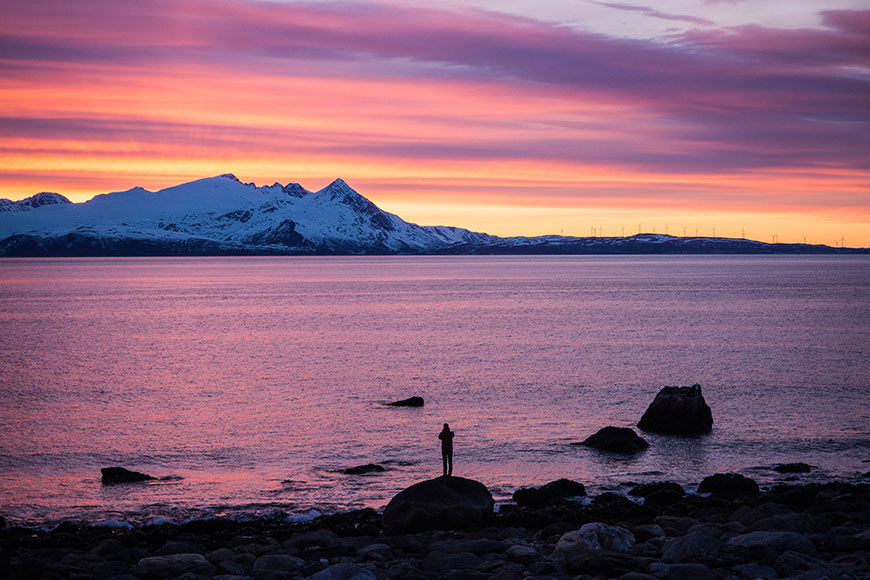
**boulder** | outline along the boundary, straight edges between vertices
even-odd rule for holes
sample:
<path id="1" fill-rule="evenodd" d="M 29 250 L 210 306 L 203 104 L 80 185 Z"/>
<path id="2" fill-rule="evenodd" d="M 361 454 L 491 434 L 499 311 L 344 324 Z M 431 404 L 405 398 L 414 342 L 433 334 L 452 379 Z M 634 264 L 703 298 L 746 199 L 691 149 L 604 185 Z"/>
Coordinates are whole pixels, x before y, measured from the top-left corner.
<path id="1" fill-rule="evenodd" d="M 730 497 L 755 496 L 759 495 L 759 488 L 755 481 L 739 474 L 733 473 L 727 473 L 725 474 L 717 474 L 709 476 L 703 479 L 698 489 L 698 493 L 710 493 L 717 496 Z"/>
<path id="2" fill-rule="evenodd" d="M 461 477 L 441 477 L 417 483 L 403 490 L 392 499 L 384 510 L 382 521 L 383 530 L 389 534 L 403 534 L 435 529 L 461 529 L 484 523 L 492 518 L 494 502 L 491 493 L 482 483 Z"/>
<path id="3" fill-rule="evenodd" d="M 633 487 L 627 494 L 637 497 L 643 497 L 648 504 L 670 505 L 679 502 L 685 494 L 684 490 L 679 484 L 671 482 L 654 482 L 656 483 L 643 484 Z"/>
<path id="4" fill-rule="evenodd" d="M 140 560 L 136 566 L 142 576 L 150 577 L 173 578 L 186 573 L 191 573 L 203 575 L 213 575 L 216 569 L 200 554 L 172 554 L 174 555 L 148 557 Z"/>
<path id="5" fill-rule="evenodd" d="M 793 551 L 816 556 L 816 550 L 813 544 L 806 536 L 793 532 L 763 531 L 756 531 L 734 536 L 728 541 L 728 545 L 742 547 L 749 549 L 759 547 L 770 550 L 773 554 L 778 555 L 788 551 Z"/>
<path id="6" fill-rule="evenodd" d="M 121 467 L 109 467 L 101 469 L 101 481 L 103 485 L 108 485 L 112 484 L 136 482 L 151 480 L 155 480 L 155 477 Z"/>
<path id="7" fill-rule="evenodd" d="M 302 559 L 292 555 L 276 554 L 269 554 L 258 557 L 253 565 L 253 570 L 255 574 L 266 574 L 270 573 L 287 574 L 294 572 L 305 566 L 306 562 Z"/>
<path id="8" fill-rule="evenodd" d="M 601 522 L 592 522 L 584 525 L 579 529 L 567 532 L 560 538 L 555 547 L 554 555 L 565 558 L 573 556 L 579 552 L 585 553 L 606 551 L 628 553 L 636 541 L 633 534 L 625 528 L 607 525 Z"/>
<path id="9" fill-rule="evenodd" d="M 646 449 L 649 445 L 646 440 L 637 435 L 632 429 L 608 426 L 601 429 L 583 441 L 581 445 L 591 447 L 602 451 L 625 454 L 632 454 Z"/>
<path id="10" fill-rule="evenodd" d="M 780 473 L 806 473 L 811 471 L 811 466 L 805 463 L 799 462 L 794 463 L 781 464 L 774 467 L 774 470 Z"/>
<path id="11" fill-rule="evenodd" d="M 405 407 L 420 407 L 424 406 L 424 399 L 419 396 L 412 396 L 412 397 L 405 399 L 392 402 L 387 404 L 388 406 Z"/>
<path id="12" fill-rule="evenodd" d="M 708 563 L 715 560 L 721 544 L 719 538 L 722 534 L 715 527 L 708 524 L 700 524 L 692 527 L 685 535 L 669 539 L 663 548 L 661 560 L 666 563 Z"/>
<path id="13" fill-rule="evenodd" d="M 712 430 L 713 420 L 711 410 L 704 399 L 700 385 L 696 385 L 689 387 L 682 387 L 666 386 L 661 389 L 640 420 L 638 426 L 641 430 L 662 434 L 695 435 L 708 433 Z"/>
<path id="14" fill-rule="evenodd" d="M 310 576 L 308 580 L 376 580 L 376 576 L 371 571 L 352 563 L 336 563 Z"/>
<path id="15" fill-rule="evenodd" d="M 517 504 L 522 507 L 541 507 L 563 503 L 567 498 L 585 496 L 586 494 L 585 488 L 582 483 L 563 478 L 548 483 L 538 488 L 522 488 L 515 491 L 512 497 Z"/>
<path id="16" fill-rule="evenodd" d="M 376 464 L 366 464 L 341 470 L 341 473 L 349 475 L 361 475 L 373 473 L 381 473 L 387 471 L 383 466 Z"/>

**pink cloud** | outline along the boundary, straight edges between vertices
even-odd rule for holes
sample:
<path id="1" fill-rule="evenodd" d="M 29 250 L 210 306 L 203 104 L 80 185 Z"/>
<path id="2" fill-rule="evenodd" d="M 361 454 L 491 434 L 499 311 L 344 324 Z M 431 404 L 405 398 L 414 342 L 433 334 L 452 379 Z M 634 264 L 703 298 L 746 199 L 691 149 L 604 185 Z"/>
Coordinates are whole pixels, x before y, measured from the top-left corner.
<path id="1" fill-rule="evenodd" d="M 608 123 L 593 137 L 563 130 L 511 140 L 474 140 L 464 133 L 455 140 L 421 138 L 413 144 L 396 138 L 337 140 L 324 146 L 351 153 L 357 146 L 383 158 L 480 159 L 538 158 L 639 168 L 653 172 L 716 171 L 815 166 L 870 170 L 870 138 L 864 129 L 870 121 L 870 82 L 852 68 L 870 66 L 870 11 L 829 11 L 821 13 L 823 28 L 790 30 L 755 27 L 690 32 L 667 42 L 619 38 L 504 14 L 363 2 L 318 2 L 284 3 L 188 0 L 146 0 L 134 3 L 101 0 L 85 3 L 50 0 L 38 3 L 16 3 L 7 8 L 0 30 L 0 73 L 18 78 L 43 77 L 53 66 L 73 71 L 107 67 L 129 76 L 162 69 L 207 67 L 231 78 L 244 71 L 278 79 L 286 75 L 387 80 L 390 86 L 428 82 L 437 92 L 439 83 L 463 82 L 510 90 L 515 87 L 568 102 L 609 101 L 647 113 L 644 123 Z M 90 118 L 53 122 L 37 116 L 0 118 L 0 129 L 8 137 L 31 131 L 37 134 L 138 136 L 142 141 L 184 139 L 185 129 L 138 120 L 133 110 L 123 124 Z M 218 143 L 261 131 L 217 119 L 208 130 Z M 432 121 L 452 116 L 448 109 L 429 112 Z M 319 140 L 312 136 L 310 145 L 316 152 Z M 220 91 L 220 78 L 213 79 L 216 91 Z M 354 107 L 351 99 L 338 106 Z"/>

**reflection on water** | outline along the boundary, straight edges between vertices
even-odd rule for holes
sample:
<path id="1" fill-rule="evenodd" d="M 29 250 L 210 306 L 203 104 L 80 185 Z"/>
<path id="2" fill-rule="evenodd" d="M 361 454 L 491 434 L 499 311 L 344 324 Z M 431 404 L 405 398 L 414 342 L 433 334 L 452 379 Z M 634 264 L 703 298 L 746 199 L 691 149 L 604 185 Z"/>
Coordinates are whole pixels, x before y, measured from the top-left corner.
<path id="1" fill-rule="evenodd" d="M 456 433 L 456 474 L 477 478 L 507 496 L 517 487 L 570 476 L 596 488 L 632 480 L 669 479 L 695 484 L 706 474 L 800 460 L 818 467 L 817 474 L 851 476 L 866 470 L 870 417 L 868 369 L 870 261 L 864 257 L 423 257 L 0 260 L 0 506 L 13 519 L 130 517 L 282 509 L 292 513 L 382 504 L 410 482 L 441 473 L 438 433 L 446 421 Z M 652 447 L 633 458 L 613 458 L 573 445 L 604 425 L 633 426 L 661 386 L 700 383 L 715 415 L 714 433 L 694 440 L 647 436 Z M 99 467 L 122 465 L 158 476 L 180 476 L 172 483 L 104 488 L 99 485 Z M 334 471 L 368 463 L 385 465 L 386 473 L 362 477 Z M 423 409 L 385 407 L 382 403 L 415 395 L 426 398 Z M 763 482 L 779 477 L 765 469 L 751 472 Z"/>

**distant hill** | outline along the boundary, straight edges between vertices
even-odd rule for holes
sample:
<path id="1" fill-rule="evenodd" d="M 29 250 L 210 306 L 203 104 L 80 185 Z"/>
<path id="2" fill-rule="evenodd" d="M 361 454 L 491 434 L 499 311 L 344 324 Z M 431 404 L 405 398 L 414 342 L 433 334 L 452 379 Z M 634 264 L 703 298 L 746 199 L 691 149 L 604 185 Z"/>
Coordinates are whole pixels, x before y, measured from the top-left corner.
<path id="1" fill-rule="evenodd" d="M 233 174 L 223 175 L 194 181 L 154 192 L 139 188 L 99 195 L 84 203 L 72 203 L 62 195 L 44 192 L 21 201 L 0 200 L 0 256 L 285 255 L 484 254 L 693 254 L 716 253 L 788 254 L 805 253 L 868 253 L 868 249 L 837 248 L 821 245 L 793 244 L 770 244 L 743 239 L 671 236 L 654 234 L 640 234 L 628 237 L 570 237 L 566 236 L 500 237 L 449 226 L 420 226 L 383 211 L 340 179 L 314 193 L 295 183 L 259 187 L 239 181 Z"/>

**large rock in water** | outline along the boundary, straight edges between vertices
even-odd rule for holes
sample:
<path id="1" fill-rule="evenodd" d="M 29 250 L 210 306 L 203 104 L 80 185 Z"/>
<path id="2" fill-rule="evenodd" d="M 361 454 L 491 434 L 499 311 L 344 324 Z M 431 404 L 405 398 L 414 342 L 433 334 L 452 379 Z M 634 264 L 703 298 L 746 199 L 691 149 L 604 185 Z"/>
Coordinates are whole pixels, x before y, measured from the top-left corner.
<path id="1" fill-rule="evenodd" d="M 101 468 L 101 483 L 104 485 L 152 480 L 157 479 L 152 476 L 120 467 Z"/>
<path id="2" fill-rule="evenodd" d="M 461 529 L 483 523 L 492 518 L 494 502 L 491 493 L 481 482 L 453 476 L 437 478 L 416 483 L 397 494 L 389 503 L 383 512 L 382 525 L 384 532 L 391 534 L 411 533 L 435 529 Z"/>
<path id="3" fill-rule="evenodd" d="M 419 396 L 412 396 L 412 397 L 405 399 L 392 402 L 387 404 L 388 406 L 407 407 L 420 407 L 424 406 L 424 399 Z"/>
<path id="4" fill-rule="evenodd" d="M 643 430 L 661 434 L 695 435 L 708 433 L 712 430 L 713 420 L 711 410 L 704 400 L 700 385 L 696 385 L 689 387 L 680 387 L 666 386 L 661 389 L 638 423 L 638 427 Z"/>
<path id="5" fill-rule="evenodd" d="M 581 444 L 590 447 L 603 451 L 616 453 L 629 454 L 635 453 L 647 448 L 649 445 L 646 440 L 637 435 L 632 429 L 608 426 L 601 429 L 591 436 L 584 440 Z"/>

